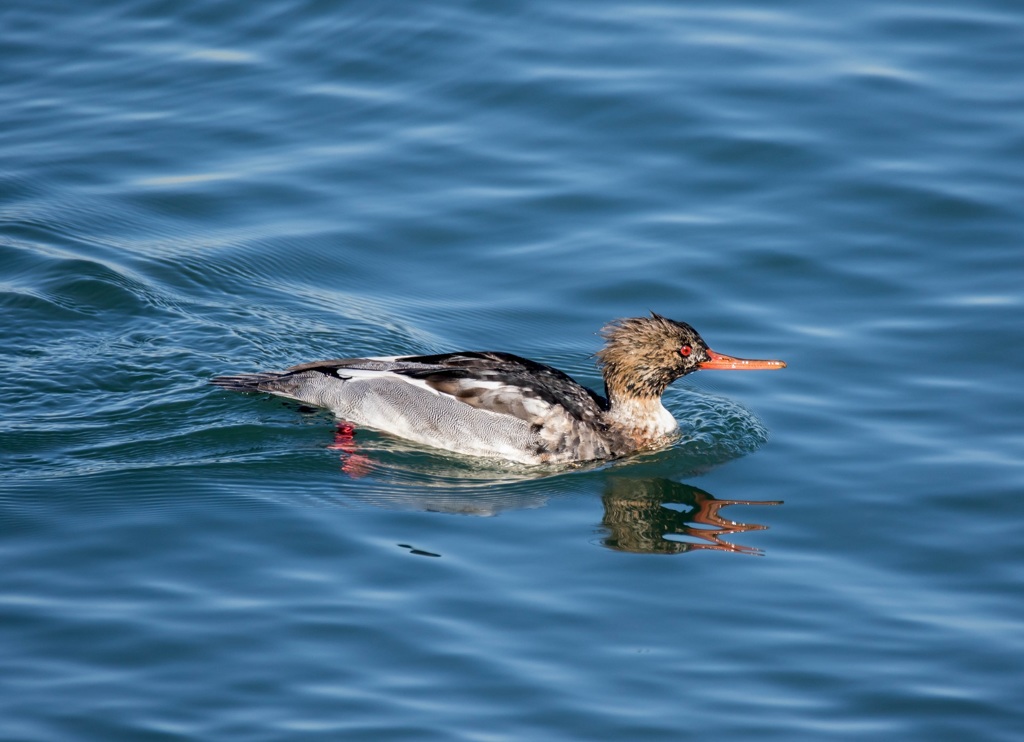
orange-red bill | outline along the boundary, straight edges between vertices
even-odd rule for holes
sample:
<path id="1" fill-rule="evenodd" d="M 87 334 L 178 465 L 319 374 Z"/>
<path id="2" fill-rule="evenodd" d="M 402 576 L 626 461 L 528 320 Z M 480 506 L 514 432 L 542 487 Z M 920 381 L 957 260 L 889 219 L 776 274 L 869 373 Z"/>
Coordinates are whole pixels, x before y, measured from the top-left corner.
<path id="1" fill-rule="evenodd" d="M 765 370 L 786 368 L 786 363 L 779 360 L 762 360 L 738 358 L 718 353 L 707 349 L 710 360 L 699 364 L 699 369 L 724 370 Z"/>

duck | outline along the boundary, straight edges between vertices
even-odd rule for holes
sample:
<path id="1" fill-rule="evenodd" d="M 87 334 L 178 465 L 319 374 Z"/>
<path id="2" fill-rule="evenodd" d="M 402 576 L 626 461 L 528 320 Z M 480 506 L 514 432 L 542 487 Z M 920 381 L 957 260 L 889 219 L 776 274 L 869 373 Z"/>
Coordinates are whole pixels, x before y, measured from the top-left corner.
<path id="1" fill-rule="evenodd" d="M 605 383 L 605 395 L 598 394 L 556 368 L 508 352 L 464 351 L 425 355 L 343 358 L 302 363 L 283 370 L 218 376 L 209 382 L 228 391 L 267 393 L 329 410 L 350 429 L 362 426 L 445 451 L 527 465 L 570 464 L 622 458 L 638 452 L 667 446 L 679 436 L 679 423 L 663 404 L 662 395 L 673 381 L 699 370 L 769 370 L 786 368 L 784 361 L 745 359 L 714 352 L 691 325 L 651 312 L 650 316 L 617 319 L 601 328 L 604 345 L 595 355 Z"/>

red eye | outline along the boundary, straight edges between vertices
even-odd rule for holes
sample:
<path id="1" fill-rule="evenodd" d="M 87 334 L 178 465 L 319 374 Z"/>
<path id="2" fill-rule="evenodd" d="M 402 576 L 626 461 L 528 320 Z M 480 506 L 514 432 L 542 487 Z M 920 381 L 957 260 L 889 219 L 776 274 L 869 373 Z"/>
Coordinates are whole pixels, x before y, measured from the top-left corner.
<path id="1" fill-rule="evenodd" d="M 684 345 L 679 350 L 680 354 L 684 357 L 688 357 L 692 352 L 692 347 L 689 345 Z"/>

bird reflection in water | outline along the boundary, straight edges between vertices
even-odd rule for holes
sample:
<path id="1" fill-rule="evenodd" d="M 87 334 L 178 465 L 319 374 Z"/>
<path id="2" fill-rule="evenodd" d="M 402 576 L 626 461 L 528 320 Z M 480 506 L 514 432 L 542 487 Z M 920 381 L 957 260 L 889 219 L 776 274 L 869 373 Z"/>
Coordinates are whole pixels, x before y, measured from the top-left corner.
<path id="1" fill-rule="evenodd" d="M 604 514 L 600 524 L 606 533 L 600 543 L 610 549 L 632 553 L 673 554 L 710 550 L 756 555 L 765 554 L 761 549 L 727 541 L 726 537 L 750 531 L 768 530 L 766 525 L 736 522 L 723 517 L 722 510 L 731 505 L 782 505 L 782 501 L 720 499 L 696 487 L 664 478 L 639 478 L 606 473 L 603 498 Z M 450 485 L 464 480 L 469 472 L 441 468 L 431 472 L 439 488 L 392 488 L 362 493 L 361 499 L 380 507 L 489 516 L 504 511 L 545 506 L 550 497 L 547 490 L 517 487 L 514 479 L 497 480 L 484 492 L 475 486 L 466 492 Z M 328 448 L 340 454 L 341 472 L 356 480 L 383 471 L 373 455 L 375 450 L 357 445 L 354 426 L 338 422 L 333 443 Z M 519 482 L 536 482 L 535 477 L 525 475 Z"/>
<path id="2" fill-rule="evenodd" d="M 600 524 L 605 533 L 600 543 L 613 551 L 639 554 L 686 554 L 690 552 L 712 551 L 765 556 L 762 550 L 725 539 L 738 533 L 767 530 L 768 526 L 752 523 L 741 523 L 725 518 L 722 511 L 733 505 L 783 505 L 781 500 L 723 499 L 696 487 L 660 477 L 639 477 L 593 472 L 604 477 L 604 492 L 600 498 L 605 510 Z M 457 484 L 485 484 L 485 480 L 473 480 L 477 465 L 469 469 L 426 466 L 426 462 L 437 463 L 437 456 L 429 456 L 416 469 L 435 483 L 438 487 L 414 487 L 388 487 L 361 491 L 359 498 L 379 508 L 396 508 L 465 515 L 492 516 L 505 511 L 544 507 L 550 498 L 549 491 L 515 485 L 538 481 L 535 474 L 509 479 L 507 471 L 483 490 L 476 486 L 464 491 Z M 347 423 L 337 423 L 334 441 L 328 448 L 339 453 L 342 473 L 353 479 L 398 473 L 393 467 L 382 466 L 375 455 L 383 452 L 373 446 L 360 445 L 355 438 L 355 428 Z M 402 448 L 401 442 L 391 441 L 391 457 Z"/>
<path id="3" fill-rule="evenodd" d="M 636 479 L 612 476 L 608 479 L 605 493 L 602 498 L 605 512 L 601 524 L 607 532 L 601 543 L 611 549 L 635 553 L 678 554 L 701 550 L 714 550 L 763 556 L 762 549 L 728 542 L 724 538 L 733 534 L 768 529 L 765 525 L 741 523 L 723 518 L 721 510 L 730 505 L 781 505 L 783 501 L 762 501 L 719 499 L 699 488 L 665 479 Z M 677 510 L 669 505 L 682 505 L 688 507 L 685 511 Z M 691 540 L 677 540 L 671 536 L 681 536 Z"/>

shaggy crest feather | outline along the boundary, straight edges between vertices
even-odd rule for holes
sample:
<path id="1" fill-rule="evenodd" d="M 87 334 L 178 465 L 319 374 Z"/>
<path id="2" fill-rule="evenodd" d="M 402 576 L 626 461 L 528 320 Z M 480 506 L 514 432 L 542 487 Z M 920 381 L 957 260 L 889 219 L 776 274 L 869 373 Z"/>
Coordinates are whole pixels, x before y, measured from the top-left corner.
<path id="1" fill-rule="evenodd" d="M 606 344 L 596 355 L 604 376 L 607 393 L 614 403 L 616 399 L 625 396 L 647 399 L 660 397 L 670 383 L 681 376 L 697 369 L 700 362 L 707 359 L 705 343 L 690 325 L 672 320 L 652 312 L 650 317 L 624 318 L 610 323 L 600 330 Z M 688 359 L 677 352 L 684 345 L 690 345 L 694 351 Z"/>

